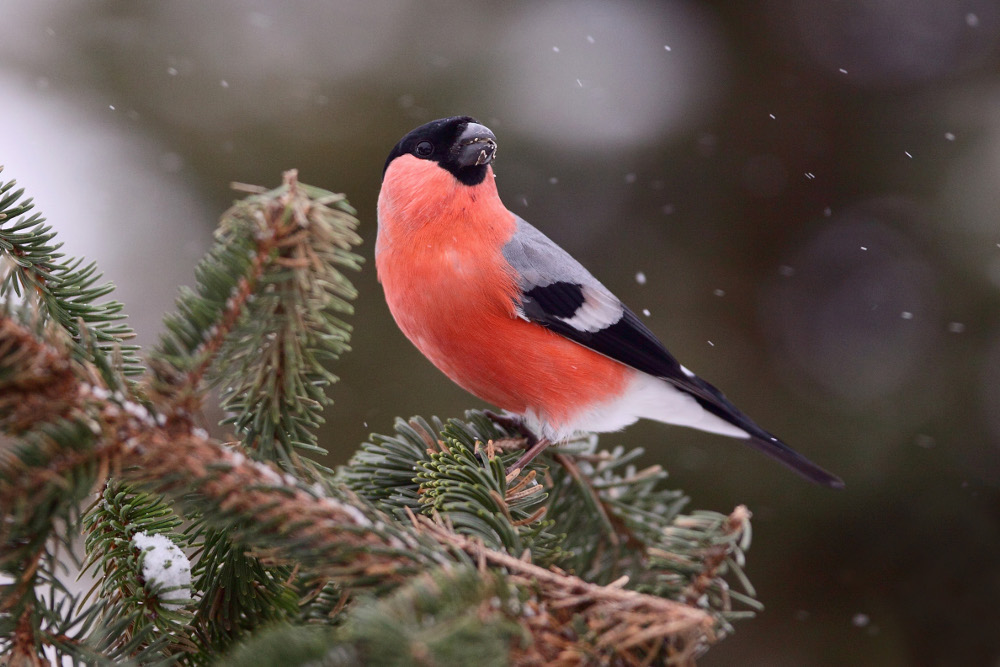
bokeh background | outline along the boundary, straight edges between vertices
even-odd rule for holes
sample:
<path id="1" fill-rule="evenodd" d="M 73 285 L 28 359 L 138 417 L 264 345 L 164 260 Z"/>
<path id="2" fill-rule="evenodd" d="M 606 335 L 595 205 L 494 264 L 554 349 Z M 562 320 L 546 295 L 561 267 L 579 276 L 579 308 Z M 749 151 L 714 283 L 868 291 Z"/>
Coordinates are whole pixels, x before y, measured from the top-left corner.
<path id="1" fill-rule="evenodd" d="M 693 2 L 532 2 L 354 1 L 76 2 L 6 0 L 0 12 L 0 163 L 37 201 L 72 253 L 97 260 L 116 285 L 143 343 L 155 340 L 161 318 L 210 241 L 216 218 L 232 202 L 231 180 L 276 186 L 283 170 L 296 166 L 303 181 L 346 193 L 359 212 L 368 264 L 360 277 L 353 352 L 342 360 L 324 441 L 338 464 L 372 431 L 388 432 L 396 415 L 456 416 L 480 403 L 453 386 L 412 348 L 393 325 L 374 275 L 375 205 L 385 156 L 401 135 L 418 124 L 445 115 L 474 114 L 499 137 L 498 185 L 506 204 L 566 247 L 638 311 L 684 363 L 718 385 L 758 421 L 847 480 L 843 493 L 814 488 L 768 460 L 726 439 L 654 424 L 639 425 L 603 441 L 647 448 L 647 461 L 663 463 L 698 508 L 726 511 L 743 502 L 755 513 L 748 572 L 767 609 L 706 655 L 704 665 L 1000 665 L 1000 157 L 1000 6 L 993 0 Z"/>

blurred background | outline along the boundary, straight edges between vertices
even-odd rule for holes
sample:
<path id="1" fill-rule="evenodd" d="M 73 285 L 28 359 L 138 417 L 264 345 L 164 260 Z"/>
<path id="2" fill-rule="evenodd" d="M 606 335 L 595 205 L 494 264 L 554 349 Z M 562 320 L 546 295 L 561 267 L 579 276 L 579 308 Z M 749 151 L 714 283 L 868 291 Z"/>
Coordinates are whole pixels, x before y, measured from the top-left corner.
<path id="1" fill-rule="evenodd" d="M 360 277 L 353 352 L 341 361 L 325 441 L 334 464 L 344 462 L 369 432 L 389 432 L 396 415 L 458 416 L 480 403 L 453 385 L 410 346 L 393 324 L 374 276 L 375 207 L 385 156 L 402 134 L 430 119 L 457 114 L 475 115 L 499 136 L 498 186 L 506 204 L 568 249 L 645 318 L 683 363 L 719 386 L 757 421 L 847 480 L 843 493 L 816 488 L 732 440 L 646 423 L 603 438 L 605 445 L 642 446 L 692 498 L 692 507 L 727 511 L 744 502 L 755 514 L 748 573 L 767 609 L 706 655 L 703 665 L 1000 665 L 1000 80 L 1000 6 L 993 0 L 697 2 L 461 2 L 372 0 L 182 3 L 7 0 L 0 15 L 0 164 L 33 196 L 72 253 L 97 260 L 127 306 L 142 343 L 152 343 L 179 285 L 192 282 L 194 264 L 208 246 L 216 220 L 234 198 L 231 180 L 276 186 L 284 169 L 298 167 L 302 181 L 345 193 L 360 212 L 367 265 Z"/>

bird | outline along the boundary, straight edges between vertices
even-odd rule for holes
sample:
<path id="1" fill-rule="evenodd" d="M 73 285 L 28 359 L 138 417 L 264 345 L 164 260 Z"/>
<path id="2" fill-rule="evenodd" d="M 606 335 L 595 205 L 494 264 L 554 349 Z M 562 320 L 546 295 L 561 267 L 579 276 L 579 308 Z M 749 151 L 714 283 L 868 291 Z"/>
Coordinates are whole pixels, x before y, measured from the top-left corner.
<path id="1" fill-rule="evenodd" d="M 385 162 L 377 207 L 376 270 L 390 311 L 399 328 L 426 358 L 460 387 L 494 406 L 531 436 L 529 449 L 513 467 L 522 468 L 551 442 L 562 442 L 583 432 L 616 432 L 643 418 L 737 438 L 818 485 L 841 489 L 843 482 L 756 424 L 713 386 L 679 363 L 643 322 L 579 262 L 547 236 L 502 204 L 492 167 L 497 155 L 497 139 L 491 130 L 468 115 L 433 120 L 410 131 L 392 148 Z"/>

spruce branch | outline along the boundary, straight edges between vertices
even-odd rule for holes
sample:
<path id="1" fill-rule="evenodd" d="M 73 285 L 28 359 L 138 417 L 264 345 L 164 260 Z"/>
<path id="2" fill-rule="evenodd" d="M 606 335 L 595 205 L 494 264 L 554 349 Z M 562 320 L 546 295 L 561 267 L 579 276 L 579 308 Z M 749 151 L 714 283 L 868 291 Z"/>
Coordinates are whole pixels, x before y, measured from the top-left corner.
<path id="1" fill-rule="evenodd" d="M 718 580 L 719 573 L 728 559 L 732 558 L 734 551 L 742 566 L 742 551 L 748 544 L 750 511 L 744 506 L 740 505 L 724 520 L 719 538 L 707 548 L 701 569 L 684 591 L 683 598 L 688 604 L 698 604 Z M 733 550 L 732 538 L 740 538 L 739 550 Z M 710 517 L 709 521 L 717 521 L 716 517 Z"/>
<path id="2" fill-rule="evenodd" d="M 442 541 L 451 541 L 478 561 L 505 568 L 514 584 L 536 595 L 527 604 L 532 613 L 522 614 L 522 621 L 534 639 L 527 649 L 513 651 L 512 661 L 518 664 L 576 665 L 589 662 L 606 662 L 613 658 L 623 664 L 649 664 L 659 656 L 665 664 L 687 665 L 698 652 L 715 639 L 712 618 L 708 613 L 685 604 L 624 589 L 628 577 L 604 586 L 590 583 L 560 571 L 541 567 L 506 554 L 485 548 L 478 541 L 446 531 L 440 524 L 421 517 L 420 522 L 427 531 L 437 534 Z"/>
<path id="3" fill-rule="evenodd" d="M 171 430 L 153 429 L 135 435 L 122 452 L 121 469 L 123 478 L 151 492 L 170 497 L 183 508 L 201 510 L 202 520 L 209 527 L 225 527 L 231 539 L 272 562 L 293 562 L 316 577 L 357 588 L 394 586 L 415 572 L 422 563 L 435 562 L 440 556 L 402 529 L 386 522 L 382 515 L 318 483 L 307 484 L 286 473 L 280 473 L 263 463 L 254 461 L 199 434 L 196 429 L 182 430 L 175 425 Z"/>
<path id="4" fill-rule="evenodd" d="M 353 312 L 349 302 L 357 293 L 340 269 L 360 269 L 361 258 L 349 249 L 360 242 L 354 211 L 343 197 L 298 183 L 296 171 L 289 171 L 281 188 L 248 197 L 224 213 L 215 244 L 196 271 L 197 290 L 184 290 L 178 301 L 178 312 L 166 318 L 166 331 L 152 357 L 158 383 L 153 387 L 182 403 L 204 395 L 203 381 L 221 388 L 221 403 L 247 451 L 260 460 L 278 460 L 285 469 L 308 473 L 300 453 L 326 453 L 316 442 L 314 431 L 322 422 L 320 411 L 330 401 L 322 389 L 338 379 L 323 365 L 348 350 L 350 328 L 339 316 Z M 193 412 L 198 408 L 196 400 L 186 407 Z"/>
<path id="5" fill-rule="evenodd" d="M 114 438 L 140 417 L 149 420 L 142 407 L 127 402 L 117 389 L 128 386 L 120 374 L 112 384 L 107 381 L 121 370 L 101 353 L 91 353 L 89 363 L 75 356 L 75 346 L 65 331 L 50 321 L 28 327 L 7 312 L 0 312 L 0 425 L 10 440 L 0 442 L 0 506 L 4 509 L 0 529 L 0 571 L 13 579 L 0 589 L 0 642 L 9 641 L 12 655 L 21 661 L 44 660 L 43 646 L 59 656 L 94 664 L 156 648 L 159 640 L 142 631 L 131 633 L 132 640 L 121 640 L 123 629 L 134 624 L 133 613 L 100 599 L 88 607 L 62 583 L 62 559 L 72 555 L 72 541 L 81 531 L 78 507 L 113 465 L 106 441 L 116 442 Z M 4 628 L 4 620 L 16 619 L 16 627 Z M 114 613 L 114 618 L 103 623 L 104 612 Z M 93 342 L 84 338 L 81 343 L 93 350 Z M 116 388 L 116 399 L 108 385 Z"/>
<path id="6" fill-rule="evenodd" d="M 143 552 L 136 542 L 137 536 L 158 535 L 178 542 L 184 538 L 175 531 L 182 521 L 161 498 L 136 492 L 113 479 L 105 485 L 103 492 L 83 519 L 86 541 L 87 559 L 81 568 L 83 573 L 93 568 L 98 576 L 95 591 L 99 600 L 115 606 L 116 614 L 129 616 L 132 622 L 119 630 L 115 645 L 127 645 L 138 635 L 146 640 L 138 642 L 141 647 L 154 638 L 161 645 L 156 648 L 166 657 L 179 651 L 194 651 L 196 647 L 187 634 L 185 627 L 190 621 L 190 613 L 173 599 L 170 591 L 158 590 L 155 583 L 144 576 Z M 144 632 L 150 625 L 155 631 Z"/>
<path id="7" fill-rule="evenodd" d="M 528 534 L 522 534 L 522 529 L 538 521 L 546 510 L 537 506 L 545 499 L 544 488 L 535 481 L 536 473 L 532 471 L 519 478 L 510 478 L 491 441 L 482 449 L 477 442 L 471 447 L 450 447 L 443 438 L 438 444 L 440 451 L 432 454 L 431 459 L 418 469 L 415 479 L 422 492 L 420 496 L 425 512 L 429 511 L 447 516 L 458 531 L 474 534 L 492 548 L 505 548 L 514 553 L 522 553 L 527 546 Z"/>
<path id="8" fill-rule="evenodd" d="M 150 628 L 137 632 L 128 640 L 123 641 L 122 632 L 135 623 L 134 615 L 105 600 L 98 600 L 88 605 L 79 593 L 72 592 L 62 580 L 69 567 L 81 568 L 68 541 L 80 528 L 79 516 L 74 511 L 66 514 L 64 530 L 53 530 L 45 541 L 21 564 L 22 570 L 11 570 L 8 559 L 4 559 L 6 573 L 16 575 L 13 583 L 0 586 L 0 654 L 9 658 L 8 664 L 44 665 L 65 663 L 95 665 L 130 665 L 129 657 L 143 657 L 145 664 L 158 664 L 155 656 L 162 655 L 162 640 L 151 636 Z"/>
<path id="9" fill-rule="evenodd" d="M 336 637 L 341 651 L 340 664 L 407 665 L 456 665 L 469 663 L 469 647 L 475 647 L 476 663 L 484 667 L 509 665 L 510 647 L 530 643 L 531 638 L 516 620 L 522 610 L 518 588 L 495 572 L 481 572 L 469 564 L 450 568 L 435 568 L 414 577 L 405 585 L 380 599 L 368 598 L 360 600 L 348 613 Z"/>
<path id="10" fill-rule="evenodd" d="M 714 618 L 709 613 L 686 604 L 621 588 L 621 584 L 609 586 L 595 585 L 556 569 L 546 568 L 483 545 L 481 541 L 459 533 L 444 521 L 412 515 L 412 529 L 391 521 L 388 516 L 298 482 L 210 442 L 189 435 L 183 447 L 172 446 L 183 434 L 176 434 L 171 443 L 151 436 L 136 444 L 128 456 L 137 458 L 122 470 L 131 481 L 182 502 L 194 493 L 212 508 L 205 515 L 213 522 L 241 525 L 234 533 L 234 539 L 276 560 L 294 558 L 301 567 L 319 576 L 358 590 L 383 591 L 396 588 L 428 566 L 480 562 L 482 567 L 502 568 L 522 589 L 533 592 L 539 600 L 536 615 L 549 608 L 547 620 L 533 629 L 545 651 L 553 650 L 552 626 L 568 632 L 582 617 L 589 633 L 568 642 L 560 638 L 557 652 L 541 654 L 552 661 L 571 644 L 576 655 L 614 651 L 627 655 L 648 657 L 673 646 L 683 657 L 713 639 Z"/>
<path id="11" fill-rule="evenodd" d="M 45 322 L 51 322 L 65 330 L 73 342 L 74 355 L 80 360 L 93 360 L 96 353 L 110 358 L 119 355 L 124 373 L 135 375 L 143 371 L 136 353 L 139 347 L 124 342 L 134 337 L 134 332 L 123 322 L 122 303 L 114 301 L 97 302 L 115 289 L 111 283 L 97 284 L 101 277 L 94 263 L 84 264 L 82 259 L 68 258 L 60 251 L 61 243 L 52 243 L 55 234 L 39 214 L 26 215 L 33 209 L 32 199 L 21 200 L 23 189 L 14 190 L 15 182 L 0 183 L 0 299 L 7 303 L 16 298 L 37 305 L 36 314 Z M 93 346 L 85 344 L 88 337 L 97 343 Z"/>
<path id="12" fill-rule="evenodd" d="M 584 437 L 550 448 L 522 471 L 512 471 L 518 429 L 473 411 L 463 419 L 399 419 L 392 435 L 376 435 L 334 476 L 305 457 L 320 448 L 314 433 L 327 400 L 323 388 L 336 379 L 322 364 L 347 351 L 352 288 L 342 271 L 358 267 L 356 221 L 344 198 L 300 184 L 292 171 L 281 188 L 255 194 L 226 213 L 215 245 L 198 269 L 196 289 L 183 292 L 142 382 L 127 380 L 122 354 L 81 314 L 75 334 L 49 313 L 41 297 L 0 304 L 0 442 L 0 574 L 0 648 L 30 665 L 51 653 L 87 664 L 207 664 L 242 643 L 227 664 L 249 664 L 270 650 L 290 664 L 355 664 L 359 661 L 442 664 L 467 661 L 469 646 L 485 647 L 498 664 L 687 664 L 757 607 L 741 567 L 749 541 L 749 511 L 683 513 L 689 499 L 666 486 L 663 469 L 635 467 L 642 450 L 599 449 L 596 437 Z M 76 566 L 99 575 L 90 597 L 73 594 L 62 582 L 61 557 L 81 531 L 87 532 L 87 562 Z M 189 600 L 162 585 L 164 569 L 147 569 L 156 544 L 192 560 Z M 212 387 L 218 388 L 238 440 L 222 443 L 200 428 L 199 408 Z M 20 238 L 21 246 L 52 254 L 51 230 L 32 222 L 23 227 L 39 238 Z M 102 495 L 81 520 L 78 507 L 100 485 Z M 25 212 L 1 199 L 0 209 L 19 216 Z"/>
<path id="13" fill-rule="evenodd" d="M 748 513 L 740 507 L 730 518 L 711 511 L 682 516 L 686 497 L 663 486 L 666 473 L 656 466 L 637 471 L 632 463 L 642 452 L 598 451 L 596 437 L 587 437 L 550 450 L 534 461 L 523 474 L 542 484 L 536 498 L 548 512 L 516 527 L 512 517 L 497 505 L 498 495 L 489 493 L 492 484 L 503 489 L 499 476 L 483 479 L 484 472 L 495 466 L 501 471 L 512 465 L 520 453 L 500 453 L 497 448 L 476 446 L 493 438 L 509 439 L 510 433 L 480 413 L 469 412 L 465 421 L 452 420 L 445 425 L 434 419 L 434 430 L 426 420 L 396 421 L 396 436 L 374 436 L 339 474 L 346 484 L 389 513 L 411 512 L 419 526 L 442 525 L 460 542 L 459 548 L 479 562 L 506 567 L 512 559 L 573 577 L 570 589 L 579 581 L 590 586 L 631 589 L 631 593 L 650 593 L 652 599 L 699 613 L 710 632 L 686 626 L 699 640 L 684 635 L 659 634 L 642 619 L 651 619 L 660 612 L 633 616 L 630 632 L 656 639 L 636 642 L 636 655 L 651 656 L 668 645 L 682 663 L 695 652 L 732 630 L 731 621 L 748 614 L 738 607 L 755 608 L 751 590 L 741 572 L 743 551 L 749 544 Z M 602 645 L 605 630 L 613 637 L 624 630 L 596 623 L 595 636 L 561 640 L 576 647 L 568 655 L 598 657 L 616 642 Z M 404 494 L 385 493 L 387 486 L 404 485 L 407 474 L 415 487 Z M 524 550 L 520 530 L 538 531 L 530 553 Z M 568 619 L 581 620 L 584 609 L 577 609 L 551 626 L 573 625 Z M 746 587 L 747 596 L 729 589 L 729 575 Z M 464 540 L 487 547 L 492 555 L 470 549 Z M 449 503 L 438 502 L 441 485 L 448 490 Z M 504 479 L 514 489 L 519 482 L 517 478 Z"/>
<path id="14" fill-rule="evenodd" d="M 552 448 L 517 479 L 502 477 L 518 455 L 476 444 L 507 441 L 512 433 L 473 410 L 464 421 L 397 420 L 395 436 L 373 435 L 338 476 L 352 490 L 395 517 L 406 511 L 439 516 L 459 531 L 516 556 L 530 548 L 534 562 L 553 565 L 597 583 L 609 583 L 632 571 L 632 586 L 683 602 L 685 589 L 702 573 L 706 560 L 721 550 L 726 556 L 712 571 L 709 609 L 718 612 L 720 620 L 739 617 L 732 604 L 752 606 L 752 592 L 741 572 L 743 552 L 749 545 L 748 521 L 728 521 L 726 516 L 711 511 L 684 517 L 682 511 L 689 499 L 664 485 L 667 475 L 658 465 L 639 470 L 633 465 L 643 450 L 598 451 L 596 437 L 587 437 Z M 527 502 L 515 517 L 506 503 L 508 494 Z M 731 574 L 748 593 L 745 597 L 724 583 Z M 658 558 L 668 552 L 673 558 Z"/>
<path id="15" fill-rule="evenodd" d="M 338 471 L 338 479 L 354 492 L 385 511 L 399 518 L 405 515 L 405 509 L 417 510 L 421 507 L 420 486 L 415 479 L 416 469 L 429 461 L 433 452 L 437 450 L 437 435 L 444 427 L 442 422 L 436 417 L 429 422 L 421 417 L 415 417 L 408 421 L 397 418 L 394 425 L 395 436 L 372 434 L 370 442 L 364 442 L 348 464 Z"/>
<path id="16" fill-rule="evenodd" d="M 201 651 L 210 654 L 220 653 L 261 626 L 297 619 L 302 612 L 300 605 L 311 606 L 300 592 L 308 589 L 309 582 L 299 582 L 292 576 L 293 568 L 283 562 L 274 565 L 254 556 L 245 544 L 232 542 L 226 530 L 208 528 L 200 520 L 188 538 L 194 540 L 202 540 L 201 551 L 194 569 L 194 589 L 204 592 L 194 609 L 194 616 L 191 622 Z"/>
<path id="17" fill-rule="evenodd" d="M 47 539 L 54 521 L 82 501 L 113 466 L 114 455 L 126 435 L 156 422 L 145 407 L 126 398 L 126 381 L 102 355 L 94 356 L 92 363 L 77 360 L 64 332 L 49 323 L 39 333 L 13 319 L 9 313 L 0 312 L 0 425 L 7 436 L 16 436 L 0 449 L 0 505 L 13 520 L 0 522 L 0 569 L 32 552 Z"/>
<path id="18" fill-rule="evenodd" d="M 215 245 L 196 271 L 197 290 L 183 290 L 176 313 L 166 319 L 167 331 L 152 358 L 156 376 L 151 393 L 167 395 L 173 404 L 194 413 L 206 387 L 220 386 L 221 407 L 230 414 L 225 423 L 234 424 L 244 452 L 260 460 L 277 461 L 285 469 L 312 480 L 325 469 L 302 455 L 326 452 L 316 444 L 315 430 L 322 422 L 320 411 L 329 402 L 323 389 L 337 379 L 324 364 L 347 350 L 350 328 L 339 316 L 350 313 L 355 290 L 340 270 L 359 268 L 361 259 L 349 249 L 360 242 L 352 209 L 343 197 L 299 183 L 294 171 L 286 173 L 284 186 L 271 191 L 254 188 L 254 195 L 238 203 L 223 215 Z M 191 528 L 205 544 L 195 567 L 196 588 L 210 592 L 199 601 L 194 622 L 204 645 L 218 649 L 257 625 L 300 614 L 287 565 L 263 562 L 230 539 L 230 530 L 209 528 L 200 518 Z"/>

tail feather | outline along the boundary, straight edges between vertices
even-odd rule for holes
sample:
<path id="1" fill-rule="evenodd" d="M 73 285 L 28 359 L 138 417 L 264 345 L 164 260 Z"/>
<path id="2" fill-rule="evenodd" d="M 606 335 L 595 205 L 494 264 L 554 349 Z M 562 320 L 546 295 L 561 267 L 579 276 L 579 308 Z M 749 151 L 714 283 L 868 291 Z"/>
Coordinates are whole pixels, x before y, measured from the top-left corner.
<path id="1" fill-rule="evenodd" d="M 753 435 L 747 441 L 748 446 L 778 461 L 809 481 L 832 488 L 844 488 L 844 482 L 838 477 L 827 471 L 772 436 L 763 438 Z"/>
<path id="2" fill-rule="evenodd" d="M 698 377 L 692 375 L 684 385 L 674 384 L 689 392 L 705 410 L 745 431 L 750 437 L 745 441 L 750 447 L 778 461 L 809 481 L 831 488 L 844 488 L 844 482 L 837 476 L 825 470 L 802 455 L 762 428 L 734 405 L 714 386 Z"/>

